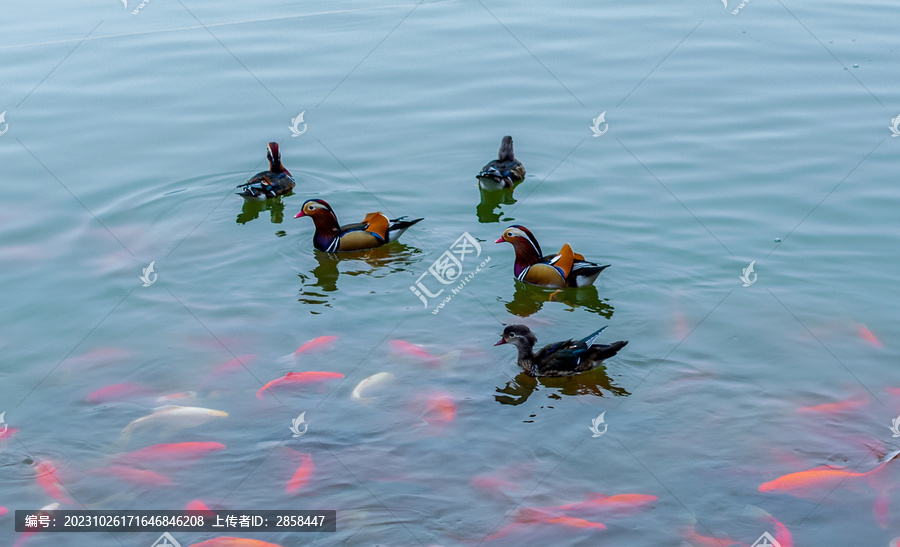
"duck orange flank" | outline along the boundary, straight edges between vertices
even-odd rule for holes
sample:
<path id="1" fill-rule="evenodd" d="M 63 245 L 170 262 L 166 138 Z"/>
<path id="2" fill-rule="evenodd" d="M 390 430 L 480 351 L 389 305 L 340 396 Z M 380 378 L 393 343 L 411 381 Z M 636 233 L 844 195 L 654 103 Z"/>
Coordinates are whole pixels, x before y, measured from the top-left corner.
<path id="1" fill-rule="evenodd" d="M 557 254 L 544 256 L 538 241 L 530 230 L 520 225 L 512 225 L 507 228 L 495 243 L 507 242 L 513 245 L 516 256 L 514 267 L 514 275 L 518 280 L 535 285 L 560 288 L 573 287 L 581 287 L 593 284 L 601 272 L 609 266 L 586 261 L 582 255 L 574 253 L 567 242 Z"/>
<path id="2" fill-rule="evenodd" d="M 382 212 L 374 212 L 367 214 L 362 222 L 341 226 L 331 206 L 323 200 L 313 199 L 306 201 L 294 218 L 311 217 L 315 226 L 313 242 L 316 249 L 330 253 L 356 251 L 379 247 L 397 240 L 407 229 L 424 219 L 406 220 L 407 216 L 389 220 Z"/>

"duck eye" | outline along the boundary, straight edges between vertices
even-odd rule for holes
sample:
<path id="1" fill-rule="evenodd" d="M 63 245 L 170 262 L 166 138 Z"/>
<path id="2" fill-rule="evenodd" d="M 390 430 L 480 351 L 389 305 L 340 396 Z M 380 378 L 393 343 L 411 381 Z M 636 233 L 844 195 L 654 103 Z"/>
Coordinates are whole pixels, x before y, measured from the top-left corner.
<path id="1" fill-rule="evenodd" d="M 515 338 L 516 336 L 516 334 L 514 333 L 510 333 L 509 336 L 511 338 Z"/>

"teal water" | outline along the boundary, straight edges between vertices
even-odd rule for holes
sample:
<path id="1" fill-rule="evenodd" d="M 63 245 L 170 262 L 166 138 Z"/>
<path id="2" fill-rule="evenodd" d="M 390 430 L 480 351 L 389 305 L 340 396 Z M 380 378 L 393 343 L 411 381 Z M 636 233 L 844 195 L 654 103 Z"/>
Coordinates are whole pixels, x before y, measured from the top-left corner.
<path id="1" fill-rule="evenodd" d="M 106 0 L 77 6 L 9 4 L 0 19 L 1 107 L 8 125 L 0 141 L 3 328 L 0 409 L 13 433 L 0 440 L 0 508 L 37 509 L 55 500 L 36 483 L 32 460 L 53 460 L 72 508 L 181 509 L 192 499 L 231 509 L 337 509 L 336 534 L 242 534 L 281 545 L 699 545 L 685 530 L 749 545 L 774 526 L 759 509 L 784 523 L 797 546 L 834 544 L 884 546 L 900 534 L 900 463 L 891 462 L 874 476 L 804 490 L 804 497 L 757 490 L 767 480 L 824 465 L 870 472 L 881 455 L 900 448 L 889 427 L 900 411 L 896 312 L 898 256 L 897 145 L 888 126 L 900 114 L 897 30 L 890 2 L 745 3 L 708 0 L 690 5 L 574 2 L 566 5 L 447 1 L 419 3 L 148 2 L 134 15 L 135 1 Z M 599 341 L 630 340 L 602 369 L 575 379 L 537 381 L 518 375 L 510 346 L 493 347 L 505 324 L 529 324 L 543 344 L 607 328 Z M 510 223 L 528 225 L 549 253 L 567 242 L 588 258 L 611 264 L 592 288 L 561 293 L 516 285 L 511 246 L 492 243 Z M 375 211 L 426 218 L 390 247 L 336 259 L 312 249 L 312 222 L 292 216 L 311 197 L 326 199 L 346 224 Z M 131 485 L 108 474 L 113 455 L 159 442 L 219 441 L 227 447 L 189 466 L 151 465 L 174 481 L 171 485 Z M 462 265 L 465 274 L 491 259 L 436 315 L 409 288 L 465 232 L 480 242 L 481 256 Z M 525 509 L 578 502 L 588 493 L 653 495 L 657 501 L 629 512 L 578 513 L 606 530 L 524 521 Z M 184 392 L 181 404 L 225 411 L 229 416 L 177 432 L 145 431 L 118 445 L 121 429 L 161 404 L 155 397 Z M 277 140 L 297 184 L 294 195 L 258 206 L 243 206 L 233 187 L 262 168 L 269 140 Z M 509 133 L 529 176 L 514 192 L 481 195 L 473 177 Z M 25 545 L 151 545 L 158 533 L 28 536 Z M 339 371 L 345 378 L 256 398 L 259 387 L 289 371 Z M 289 494 L 284 487 L 298 465 L 287 448 L 311 455 L 316 465 L 306 488 Z M 101 403 L 85 400 L 96 389 L 125 382 L 141 384 L 147 392 Z M 361 402 L 350 395 L 360 381 L 380 371 L 394 375 Z M 301 345 L 318 336 L 338 336 L 334 345 L 284 359 Z M 16 543 L 11 513 L 0 517 L 0 545 Z M 440 361 L 397 351 L 396 339 L 418 344 Z M 849 400 L 860 403 L 829 413 L 797 409 Z M 293 439 L 288 426 L 303 411 L 310 429 Z M 137 278 L 152 260 L 159 278 L 148 288 Z M 602 411 L 609 430 L 594 438 L 588 427 Z M 738 276 L 753 260 L 757 281 L 745 288 Z M 213 537 L 183 532 L 173 535 L 185 546 Z M 294 138 L 288 126 L 303 111 L 306 131 Z M 589 126 L 604 111 L 607 131 L 595 138 Z M 243 364 L 219 373 L 217 367 L 237 357 Z"/>

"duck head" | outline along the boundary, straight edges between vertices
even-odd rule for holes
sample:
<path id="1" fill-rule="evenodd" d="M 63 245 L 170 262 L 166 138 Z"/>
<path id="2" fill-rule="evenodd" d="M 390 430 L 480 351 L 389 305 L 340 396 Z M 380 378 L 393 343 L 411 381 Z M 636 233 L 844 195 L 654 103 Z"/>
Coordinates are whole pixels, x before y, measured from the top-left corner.
<path id="1" fill-rule="evenodd" d="M 510 161 L 514 159 L 514 154 L 513 141 L 511 136 L 504 136 L 501 143 L 498 154 L 498 161 Z"/>
<path id="2" fill-rule="evenodd" d="M 278 142 L 270 142 L 267 146 L 267 157 L 269 161 L 269 171 L 279 173 L 283 172 L 290 175 L 289 171 L 282 166 L 281 156 Z"/>
<path id="3" fill-rule="evenodd" d="M 536 335 L 525 325 L 516 324 L 505 327 L 500 340 L 494 344 L 496 346 L 509 343 L 517 347 L 520 357 L 531 357 L 533 348 L 537 341 Z"/>
<path id="4" fill-rule="evenodd" d="M 501 236 L 494 243 L 499 243 L 508 242 L 513 245 L 516 254 L 515 271 L 516 277 L 524 269 L 539 261 L 543 256 L 541 248 L 536 238 L 526 227 L 519 225 L 513 225 L 506 228 Z"/>

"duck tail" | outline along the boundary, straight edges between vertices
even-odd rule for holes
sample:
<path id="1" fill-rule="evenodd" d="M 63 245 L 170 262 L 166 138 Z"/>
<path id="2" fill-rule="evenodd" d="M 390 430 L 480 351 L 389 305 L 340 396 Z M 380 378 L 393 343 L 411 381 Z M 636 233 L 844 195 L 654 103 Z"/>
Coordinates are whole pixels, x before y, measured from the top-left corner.
<path id="1" fill-rule="evenodd" d="M 602 361 L 615 355 L 624 347 L 628 344 L 628 341 L 617 341 L 607 345 L 599 344 L 590 346 L 592 361 Z"/>

